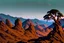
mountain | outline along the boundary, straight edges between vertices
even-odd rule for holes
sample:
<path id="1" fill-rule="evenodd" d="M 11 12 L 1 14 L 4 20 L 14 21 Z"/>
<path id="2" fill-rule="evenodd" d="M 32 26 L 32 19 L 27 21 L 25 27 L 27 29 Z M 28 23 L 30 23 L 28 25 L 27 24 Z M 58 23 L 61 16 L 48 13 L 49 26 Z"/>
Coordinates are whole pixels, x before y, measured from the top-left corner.
<path id="1" fill-rule="evenodd" d="M 7 31 L 5 24 L 3 21 L 0 21 L 0 29 L 4 30 L 2 31 Z"/>
<path id="2" fill-rule="evenodd" d="M 6 18 L 6 25 L 10 27 L 11 29 L 13 26 L 13 25 L 8 18 L 7 20 Z"/>
<path id="3" fill-rule="evenodd" d="M 0 20 L 3 20 L 4 19 L 5 22 L 6 18 L 7 20 L 8 18 L 13 25 L 15 21 L 18 17 L 13 17 L 9 15 L 6 15 L 2 13 L 0 13 L 0 17 L 3 18 L 3 19 Z M 26 20 L 23 18 L 19 18 L 22 22 Z"/>
<path id="4" fill-rule="evenodd" d="M 37 32 L 42 35 L 44 36 L 44 34 L 46 37 L 41 37 L 37 38 L 39 39 L 34 39 L 30 40 L 30 42 L 35 41 L 35 43 L 38 43 L 36 42 L 41 43 L 64 43 L 64 36 L 63 38 L 64 34 L 64 31 L 63 33 L 62 27 L 59 23 L 59 21 L 55 20 L 56 22 L 54 24 L 54 28 L 53 29 L 56 29 L 54 30 L 50 32 L 51 31 L 49 29 L 53 30 L 52 29 L 52 28 L 48 28 L 47 26 L 47 31 L 48 29 L 47 33 L 48 35 L 46 36 L 46 34 L 45 34 L 46 32 L 45 33 L 38 31 Z M 48 34 L 49 31 L 50 33 Z"/>
<path id="5" fill-rule="evenodd" d="M 33 20 L 28 19 L 26 20 L 22 23 L 22 24 L 25 29 L 27 29 L 29 26 L 31 24 L 36 25 L 31 21 Z"/>
<path id="6" fill-rule="evenodd" d="M 15 22 L 15 26 L 12 28 L 23 33 L 20 34 L 24 34 L 24 28 L 22 26 L 22 21 L 20 19 L 16 19 Z"/>
<path id="7" fill-rule="evenodd" d="M 64 32 L 63 33 L 62 26 L 59 24 L 59 21 L 55 20 L 56 22 L 54 23 L 54 28 L 48 28 L 48 26 L 46 25 L 43 26 L 46 27 L 46 29 L 44 29 L 44 31 L 43 31 L 43 27 L 41 27 L 41 25 L 37 25 L 40 30 L 36 30 L 34 25 L 30 19 L 29 20 L 25 20 L 30 22 L 24 22 L 29 24 L 29 27 L 26 29 L 23 28 L 23 26 L 22 26 L 23 24 L 22 24 L 22 21 L 20 19 L 16 19 L 14 25 L 11 26 L 11 23 L 10 20 L 7 19 L 5 21 L 10 23 L 5 23 L 3 21 L 0 21 L 0 41 L 1 43 L 64 43 Z M 42 30 L 40 31 L 40 30 Z M 51 25 L 52 26 L 52 25 Z M 11 27 L 10 27 L 11 26 Z"/>
<path id="8" fill-rule="evenodd" d="M 61 19 L 60 22 L 62 27 L 64 28 L 64 19 Z"/>
<path id="9" fill-rule="evenodd" d="M 62 19 L 60 20 L 60 24 L 64 29 L 64 19 Z M 54 28 L 54 23 L 52 23 L 52 24 L 47 27 L 51 28 Z"/>
<path id="10" fill-rule="evenodd" d="M 19 41 L 25 42 L 34 38 L 34 39 L 39 37 L 36 35 L 36 30 L 34 28 L 33 24 L 30 24 L 29 28 L 26 30 L 25 31 L 22 27 L 22 23 L 20 19 L 16 19 L 15 22 L 15 26 L 12 26 L 12 28 L 8 27 L 11 25 L 9 24 L 9 25 L 6 23 L 6 24 L 2 21 L 0 21 L 0 42 L 1 42 L 5 43 L 3 42 L 8 43 L 17 43 Z M 9 23 L 10 23 L 9 19 L 8 21 L 6 18 L 6 22 L 7 22 L 9 21 Z M 5 40 L 4 41 L 4 39 L 5 39 Z"/>
<path id="11" fill-rule="evenodd" d="M 19 18 L 22 21 L 22 23 L 24 25 L 23 23 L 25 23 L 25 22 L 27 19 L 25 19 L 21 17 L 20 18 L 19 17 L 13 17 L 9 15 L 5 15 L 6 14 L 0 13 L 0 20 L 4 21 L 6 23 L 6 19 L 9 19 L 10 21 L 14 25 L 14 23 L 16 19 Z M 44 27 L 44 24 L 48 25 L 49 27 L 53 27 L 53 22 L 49 22 L 44 20 L 38 20 L 38 19 L 30 19 L 31 21 L 34 25 L 37 25 L 38 24 L 41 25 L 42 27 Z M 61 19 L 60 22 L 62 26 L 64 28 L 64 19 Z M 37 22 L 37 21 L 39 21 Z M 28 25 L 27 26 L 28 27 Z M 25 24 L 26 25 L 26 24 Z M 51 26 L 52 25 L 52 26 Z M 23 27 L 24 27 L 24 26 Z"/>
<path id="12" fill-rule="evenodd" d="M 37 30 L 44 31 L 45 29 L 43 24 L 43 26 L 39 25 L 36 25 L 35 28 Z"/>
<path id="13" fill-rule="evenodd" d="M 15 20 L 18 18 L 22 21 L 22 23 L 28 19 L 25 19 L 21 17 L 15 17 L 8 15 L 1 13 L 0 14 L 0 20 L 3 20 L 5 23 L 6 21 L 4 20 L 8 19 L 9 19 L 12 24 L 14 25 Z M 42 25 L 42 24 L 46 24 L 49 25 L 53 22 L 49 22 L 42 20 L 34 19 L 30 19 L 36 26 L 37 23 Z M 38 21 L 39 22 L 37 22 L 37 21 Z"/>
<path id="14" fill-rule="evenodd" d="M 32 19 L 32 22 L 35 24 L 39 23 L 37 24 L 43 24 L 44 22 L 44 21 L 36 19 Z M 38 22 L 37 23 L 37 21 L 38 21 Z"/>
<path id="15" fill-rule="evenodd" d="M 3 21 L 5 19 L 0 16 L 0 22 L 2 20 Z"/>
<path id="16" fill-rule="evenodd" d="M 26 29 L 25 30 L 25 35 L 31 39 L 35 38 L 33 39 L 35 39 L 39 38 L 38 37 L 36 33 L 36 30 L 33 24 L 30 24 L 28 28 Z"/>
<path id="17" fill-rule="evenodd" d="M 54 23 L 53 23 L 49 26 L 47 27 L 49 28 L 54 28 Z"/>

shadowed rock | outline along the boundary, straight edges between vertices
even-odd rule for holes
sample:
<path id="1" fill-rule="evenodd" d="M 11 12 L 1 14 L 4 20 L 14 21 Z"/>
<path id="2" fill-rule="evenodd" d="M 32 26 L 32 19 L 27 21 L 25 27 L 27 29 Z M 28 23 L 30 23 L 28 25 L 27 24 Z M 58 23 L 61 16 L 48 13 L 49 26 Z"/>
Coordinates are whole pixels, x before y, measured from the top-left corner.
<path id="1" fill-rule="evenodd" d="M 31 21 L 33 20 L 28 19 L 22 23 L 24 28 L 24 29 L 28 29 L 30 24 L 34 24 L 33 25 L 35 24 Z"/>
<path id="2" fill-rule="evenodd" d="M 20 34 L 24 34 L 24 30 L 22 26 L 22 23 L 20 19 L 16 19 L 15 22 L 15 26 L 12 28 L 19 31 L 20 32 L 22 33 Z"/>
<path id="3" fill-rule="evenodd" d="M 6 19 L 6 25 L 10 27 L 11 29 L 13 26 L 13 24 L 9 21 L 11 20 Z"/>
<path id="4" fill-rule="evenodd" d="M 36 31 L 33 24 L 30 24 L 29 28 L 25 30 L 25 35 L 31 39 L 35 38 L 33 39 L 35 39 L 39 38 L 38 37 L 36 33 Z"/>
<path id="5" fill-rule="evenodd" d="M 6 20 L 6 24 L 3 21 L 0 21 L 0 42 L 3 42 L 3 43 L 5 42 L 6 43 L 8 42 L 8 43 L 16 43 L 17 42 L 17 43 L 23 43 L 23 42 L 27 42 L 27 43 L 64 43 L 64 33 L 63 31 L 62 28 L 58 20 L 55 20 L 55 24 L 54 24 L 55 25 L 53 31 L 52 31 L 52 28 L 48 28 L 44 31 L 35 30 L 33 23 L 30 23 L 28 22 L 29 25 L 28 25 L 29 27 L 27 29 L 24 30 L 22 26 L 22 23 L 20 19 L 17 19 L 15 20 L 15 26 L 13 27 L 13 29 L 9 27 L 12 27 L 13 25 L 11 23 L 8 19 Z M 42 35 L 42 37 L 37 36 L 37 34 L 36 34 L 37 31 L 39 33 L 39 35 Z M 39 26 L 40 30 L 44 29 L 42 27 Z M 45 27 L 48 27 L 45 25 Z M 4 40 L 4 39 L 6 39 Z M 5 41 L 3 42 L 3 41 Z M 30 20 L 29 21 L 30 21 Z"/>
<path id="6" fill-rule="evenodd" d="M 22 23 L 20 19 L 16 19 L 15 22 L 15 26 L 17 26 L 22 27 Z"/>
<path id="7" fill-rule="evenodd" d="M 0 29 L 4 31 L 8 31 L 7 30 L 3 25 L 4 25 L 6 24 L 2 21 L 0 21 Z"/>
<path id="8" fill-rule="evenodd" d="M 15 22 L 14 30 L 15 29 L 16 29 L 20 31 L 20 30 L 24 30 L 22 28 L 22 23 L 20 19 L 16 19 Z"/>

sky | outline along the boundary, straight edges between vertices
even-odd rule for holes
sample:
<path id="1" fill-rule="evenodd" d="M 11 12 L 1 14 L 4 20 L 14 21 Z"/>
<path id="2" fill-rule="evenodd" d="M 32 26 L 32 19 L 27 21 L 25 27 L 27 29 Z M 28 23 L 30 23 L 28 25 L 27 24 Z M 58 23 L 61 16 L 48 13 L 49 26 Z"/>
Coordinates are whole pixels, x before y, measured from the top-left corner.
<path id="1" fill-rule="evenodd" d="M 5 13 L 3 14 L 10 15 L 16 17 L 20 17 L 33 19 L 36 18 L 42 20 L 44 15 L 48 12 L 47 11 L 51 10 L 52 9 L 57 9 L 64 14 L 64 0 L 0 0 L 0 13 Z"/>

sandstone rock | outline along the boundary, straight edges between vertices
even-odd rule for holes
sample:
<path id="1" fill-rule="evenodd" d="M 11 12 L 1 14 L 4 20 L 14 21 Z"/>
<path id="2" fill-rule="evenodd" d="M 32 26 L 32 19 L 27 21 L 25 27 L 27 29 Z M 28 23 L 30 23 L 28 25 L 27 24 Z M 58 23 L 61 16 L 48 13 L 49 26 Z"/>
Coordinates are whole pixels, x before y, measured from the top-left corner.
<path id="1" fill-rule="evenodd" d="M 13 24 L 9 21 L 11 20 L 6 19 L 6 25 L 11 28 L 13 27 Z"/>

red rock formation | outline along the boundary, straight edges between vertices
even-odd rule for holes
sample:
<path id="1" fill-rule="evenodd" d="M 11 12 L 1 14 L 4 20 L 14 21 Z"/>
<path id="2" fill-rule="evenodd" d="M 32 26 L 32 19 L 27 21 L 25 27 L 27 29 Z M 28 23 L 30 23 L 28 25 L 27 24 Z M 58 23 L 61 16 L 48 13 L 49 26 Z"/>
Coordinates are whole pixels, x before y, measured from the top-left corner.
<path id="1" fill-rule="evenodd" d="M 29 25 L 32 24 L 34 25 L 35 24 L 31 21 L 33 20 L 28 19 L 22 23 L 24 28 L 25 29 L 29 28 Z"/>
<path id="2" fill-rule="evenodd" d="M 36 31 L 37 29 L 43 31 L 44 31 L 44 28 L 38 24 L 39 25 L 36 25 L 35 29 L 36 27 Z"/>
<path id="3" fill-rule="evenodd" d="M 0 21 L 0 29 L 4 31 L 8 31 L 7 30 L 3 25 L 4 25 L 6 24 L 2 21 Z"/>
<path id="4" fill-rule="evenodd" d="M 48 34 L 53 30 L 48 28 L 47 27 L 46 31 L 41 31 L 37 30 L 38 35 L 41 35 L 41 37 L 48 36 Z"/>
<path id="5" fill-rule="evenodd" d="M 22 33 L 19 33 L 12 29 L 7 26 L 4 22 L 1 21 L 0 23 L 0 30 L 2 30 L 2 31 L 0 31 L 0 33 L 2 33 L 4 38 L 5 37 L 5 39 L 8 39 L 6 40 L 8 42 L 9 41 L 9 42 L 12 41 L 13 42 L 13 40 L 10 40 L 9 38 L 6 38 L 6 37 L 8 37 L 9 35 L 7 35 L 8 34 L 12 35 L 14 37 L 14 41 L 20 41 L 20 40 L 24 41 L 25 37 L 22 38 L 22 36 L 20 34 Z M 27 38 L 26 40 L 28 40 Z M 4 35 L 6 35 L 4 36 Z M 5 36 L 7 36 L 5 37 Z M 18 30 L 17 30 L 18 31 Z M 3 32 L 4 31 L 4 32 Z M 1 36 L 1 35 L 0 35 Z M 11 38 L 11 37 L 10 38 Z M 6 43 L 6 42 L 5 43 Z"/>
<path id="6" fill-rule="evenodd" d="M 30 39 L 28 37 L 24 35 L 25 31 L 23 27 L 22 28 L 22 23 L 20 19 L 16 19 L 15 24 L 15 26 L 13 28 L 15 32 L 19 34 L 22 38 L 22 42 L 23 40 L 24 42 Z"/>
<path id="7" fill-rule="evenodd" d="M 35 28 L 33 24 L 30 24 L 29 28 L 30 30 L 29 31 L 33 34 L 35 38 L 37 37 Z"/>
<path id="8" fill-rule="evenodd" d="M 12 43 L 15 39 L 14 36 L 10 35 L 13 34 L 16 36 L 17 36 L 15 32 L 14 34 L 14 31 L 7 26 L 3 21 L 0 21 L 0 36 L 4 39 L 5 39 L 6 42 L 5 43 L 9 42 L 7 41 L 12 41 Z M 3 39 L 3 41 L 4 41 L 4 40 Z"/>
<path id="9" fill-rule="evenodd" d="M 13 24 L 9 21 L 11 20 L 6 19 L 6 25 L 11 28 L 13 27 Z"/>
<path id="10" fill-rule="evenodd" d="M 16 19 L 15 21 L 15 25 L 13 29 L 15 29 L 23 33 L 20 34 L 24 34 L 24 30 L 22 26 L 22 23 L 20 19 Z"/>
<path id="11" fill-rule="evenodd" d="M 36 31 L 33 24 L 30 24 L 29 28 L 25 30 L 25 35 L 31 39 L 35 38 L 34 39 L 38 38 L 38 35 L 37 37 Z"/>
<path id="12" fill-rule="evenodd" d="M 16 43 L 18 42 L 21 41 L 21 42 L 27 42 L 27 43 L 35 43 L 35 39 L 37 40 L 37 42 L 40 42 L 40 43 L 64 43 L 64 33 L 60 24 L 59 24 L 59 21 L 57 21 L 55 20 L 55 28 L 56 30 L 53 29 L 53 31 L 52 31 L 52 28 L 47 28 L 46 31 L 39 31 L 39 30 L 35 30 L 33 23 L 30 23 L 30 25 L 29 26 L 28 29 L 25 30 L 22 28 L 22 23 L 21 20 L 18 19 L 15 21 L 15 26 L 13 27 L 13 29 L 9 27 L 12 27 L 12 25 L 8 19 L 6 24 L 3 21 L 0 21 L 0 41 L 1 43 Z M 42 35 L 42 38 L 47 37 L 46 39 L 43 40 L 43 39 L 41 40 L 41 39 L 40 40 L 36 33 L 37 32 L 39 35 Z M 39 26 L 40 30 L 42 30 L 42 27 Z M 32 41 L 32 39 L 34 39 L 34 41 Z M 45 25 L 45 27 L 48 27 Z M 31 40 L 30 42 L 28 40 Z M 45 36 L 43 37 L 43 36 Z M 47 39 L 47 38 L 49 38 Z M 52 32 L 51 31 L 52 31 Z M 54 31 L 54 32 L 53 31 Z M 49 35 L 49 36 L 48 36 Z"/>

